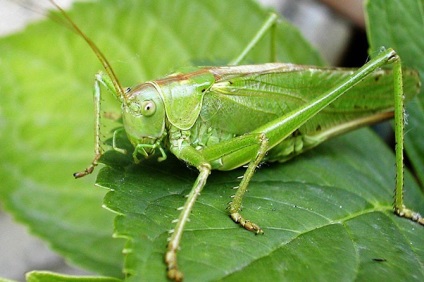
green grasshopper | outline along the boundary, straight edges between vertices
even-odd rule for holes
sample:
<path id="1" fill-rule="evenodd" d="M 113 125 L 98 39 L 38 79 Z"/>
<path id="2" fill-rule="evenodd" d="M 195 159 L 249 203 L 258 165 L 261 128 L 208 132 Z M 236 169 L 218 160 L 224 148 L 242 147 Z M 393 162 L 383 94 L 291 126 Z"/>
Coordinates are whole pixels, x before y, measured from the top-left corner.
<path id="1" fill-rule="evenodd" d="M 199 173 L 172 232 L 165 257 L 169 278 L 178 281 L 184 279 L 177 263 L 177 253 L 184 228 L 192 209 L 212 170 L 230 170 L 244 166 L 247 168 L 228 208 L 231 219 L 246 229 L 260 235 L 264 231 L 256 224 L 244 218 L 241 213 L 242 200 L 256 168 L 263 162 L 283 162 L 316 146 L 330 138 L 354 129 L 394 117 L 395 121 L 396 155 L 397 172 L 394 208 L 396 214 L 424 225 L 423 216 L 403 206 L 403 155 L 404 99 L 410 100 L 417 94 L 420 86 L 418 75 L 415 71 L 402 69 L 400 59 L 393 49 L 383 50 L 373 59 L 357 70 L 317 67 L 278 63 L 237 66 L 267 31 L 271 33 L 278 19 L 276 15 L 271 15 L 238 58 L 229 65 L 221 67 L 198 67 L 187 73 L 178 72 L 160 79 L 146 82 L 132 88 L 123 88 L 108 61 L 99 49 L 76 25 L 61 8 L 52 1 L 72 27 L 90 46 L 104 67 L 106 74 L 100 73 L 96 75 L 94 90 L 96 121 L 96 133 L 95 156 L 91 164 L 84 170 L 74 174 L 76 179 L 92 173 L 102 154 L 100 135 L 100 115 L 101 85 L 108 89 L 121 103 L 124 129 L 134 147 L 133 156 L 135 162 L 140 162 L 139 157 L 148 157 L 159 151 L 159 161 L 165 161 L 169 152 L 186 163 L 198 169 Z M 125 151 L 116 146 L 116 130 L 113 136 L 113 149 L 125 153 Z M 387 64 L 393 64 L 392 70 L 381 70 Z"/>

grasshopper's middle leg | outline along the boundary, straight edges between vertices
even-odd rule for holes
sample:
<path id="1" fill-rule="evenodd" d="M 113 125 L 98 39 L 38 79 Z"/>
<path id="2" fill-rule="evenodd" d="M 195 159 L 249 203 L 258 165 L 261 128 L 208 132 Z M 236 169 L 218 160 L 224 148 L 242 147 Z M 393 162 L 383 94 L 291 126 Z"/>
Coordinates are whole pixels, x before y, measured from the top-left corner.
<path id="1" fill-rule="evenodd" d="M 183 147 L 175 146 L 171 146 L 171 150 L 176 156 L 194 166 L 199 170 L 199 174 L 192 188 L 187 197 L 187 199 L 183 207 L 179 208 L 180 212 L 178 219 L 174 220 L 176 224 L 175 228 L 170 231 L 171 235 L 168 242 L 167 251 L 165 255 L 165 261 L 167 265 L 168 277 L 169 278 L 175 281 L 183 281 L 183 273 L 178 269 L 177 258 L 177 251 L 179 250 L 179 246 L 184 229 L 185 224 L 189 221 L 189 216 L 194 205 L 202 190 L 211 171 L 211 166 L 203 157 L 199 152 L 189 145 Z"/>
<path id="2" fill-rule="evenodd" d="M 177 223 L 174 229 L 170 231 L 172 234 L 169 239 L 166 255 L 165 253 L 165 261 L 167 265 L 168 275 L 169 278 L 175 281 L 183 281 L 183 276 L 182 272 L 178 269 L 177 260 L 177 252 L 179 248 L 179 244 L 184 230 L 184 225 L 188 222 L 190 213 L 197 199 L 206 183 L 207 178 L 210 173 L 211 169 L 209 165 L 204 164 L 199 167 L 199 174 L 194 185 L 192 189 L 188 195 L 185 205 L 181 208 L 181 212 L 179 217 L 176 221 Z"/>
<path id="3" fill-rule="evenodd" d="M 177 265 L 177 253 L 181 239 L 185 224 L 188 222 L 190 213 L 207 180 L 212 168 L 209 161 L 217 159 L 235 152 L 239 152 L 245 150 L 244 159 L 248 161 L 252 159 L 246 172 L 243 180 L 230 206 L 231 216 L 233 220 L 239 223 L 247 229 L 262 234 L 262 230 L 255 224 L 243 218 L 239 213 L 242 197 L 253 174 L 255 169 L 263 158 L 268 149 L 268 145 L 267 140 L 264 134 L 248 134 L 234 139 L 224 144 L 219 144 L 210 147 L 205 151 L 199 151 L 189 145 L 179 146 L 177 141 L 175 146 L 171 146 L 170 150 L 174 155 L 190 164 L 199 170 L 199 174 L 191 190 L 183 207 L 180 208 L 181 212 L 177 220 L 175 220 L 176 226 L 171 232 L 168 245 L 168 249 L 165 256 L 165 261 L 167 265 L 169 278 L 178 281 L 182 280 L 183 276 Z M 251 152 L 256 152 L 256 158 L 254 153 Z"/>
<path id="4" fill-rule="evenodd" d="M 268 149 L 268 140 L 263 133 L 259 137 L 260 146 L 257 153 L 256 157 L 249 163 L 245 173 L 240 184 L 237 188 L 237 191 L 233 197 L 233 200 L 229 204 L 229 208 L 230 216 L 234 222 L 238 223 L 246 229 L 253 232 L 257 234 L 262 234 L 263 230 L 256 224 L 248 220 L 241 216 L 240 212 L 242 208 L 242 199 L 247 189 L 248 184 L 254 173 L 256 169 L 264 157 Z"/>

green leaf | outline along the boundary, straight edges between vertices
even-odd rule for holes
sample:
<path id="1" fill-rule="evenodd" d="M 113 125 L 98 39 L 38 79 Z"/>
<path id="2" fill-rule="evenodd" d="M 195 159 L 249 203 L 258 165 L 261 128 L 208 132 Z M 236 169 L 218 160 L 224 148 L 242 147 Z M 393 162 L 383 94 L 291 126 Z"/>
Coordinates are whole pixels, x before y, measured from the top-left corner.
<path id="1" fill-rule="evenodd" d="M 265 236 L 254 236 L 236 225 L 229 219 L 226 208 L 242 170 L 227 172 L 213 172 L 190 218 L 178 256 L 187 280 L 292 280 L 296 279 L 333 280 L 375 280 L 383 278 L 421 281 L 424 277 L 423 228 L 390 213 L 394 183 L 394 158 L 376 136 L 365 130 L 334 140 L 286 164 L 264 165 L 255 175 L 244 203 L 244 214 L 265 229 Z M 104 190 L 91 189 L 94 177 L 76 181 L 71 178 L 72 173 L 86 166 L 92 153 L 92 123 L 93 115 L 91 91 L 93 76 L 101 67 L 82 39 L 47 21 L 30 27 L 23 33 L 0 40 L 0 129 L 1 191 L 2 201 L 15 217 L 27 224 L 33 232 L 44 238 L 57 250 L 72 261 L 102 274 L 119 277 L 122 267 L 122 240 L 112 239 L 112 214 L 100 208 Z M 164 1 L 105 1 L 75 5 L 70 16 L 104 52 L 114 68 L 122 84 L 129 86 L 162 76 L 182 66 L 214 63 L 223 64 L 236 57 L 267 17 L 267 13 L 251 1 Z M 196 177 L 196 172 L 174 158 L 160 164 L 152 160 L 134 166 L 131 157 L 109 152 L 103 159 L 109 166 L 100 171 L 97 184 L 112 189 L 103 200 L 106 207 L 118 213 L 115 222 L 115 237 L 126 237 L 124 271 L 133 275 L 128 280 L 165 280 L 166 271 L 163 260 L 168 234 L 182 204 Z M 278 30 L 278 60 L 285 62 L 320 65 L 322 61 L 293 27 L 282 22 Z M 424 198 L 416 183 L 407 176 L 407 205 L 423 213 Z M 269 38 L 265 38 L 245 61 L 251 63 L 267 62 Z"/>
<path id="2" fill-rule="evenodd" d="M 92 153 L 92 122 L 93 116 L 91 91 L 92 79 L 98 65 L 81 40 L 64 28 L 49 20 L 29 27 L 25 32 L 1 39 L 0 44 L 0 133 L 0 177 L 3 181 L 0 186 L 1 202 L 14 216 L 17 220 L 27 225 L 31 232 L 47 240 L 51 247 L 76 264 L 105 275 L 121 276 L 122 254 L 123 241 L 112 239 L 113 215 L 100 207 L 105 191 L 93 188 L 94 176 L 78 181 L 72 178 L 72 173 L 87 166 Z M 85 63 L 92 68 L 79 67 Z M 84 52 L 76 48 L 80 45 Z"/>
<path id="3" fill-rule="evenodd" d="M 396 216 L 392 212 L 392 196 L 394 184 L 394 159 L 389 149 L 372 133 L 367 130 L 362 130 L 331 141 L 285 164 L 265 164 L 255 174 L 244 202 L 244 215 L 261 226 L 265 232 L 263 236 L 251 234 L 232 222 L 228 216 L 226 207 L 243 171 L 213 172 L 193 211 L 184 233 L 178 258 L 187 281 L 224 280 L 233 281 L 263 279 L 267 281 L 312 279 L 329 281 L 334 280 L 374 280 L 383 277 L 399 280 L 411 277 L 418 281 L 424 277 L 424 253 L 422 248 L 424 228 L 414 223 Z M 115 152 L 108 152 L 104 160 L 111 167 L 102 169 L 97 180 L 98 185 L 112 189 L 106 196 L 105 204 L 119 214 L 116 220 L 117 234 L 129 239 L 126 249 L 127 256 L 126 272 L 132 274 L 131 281 L 165 279 L 165 267 L 163 258 L 168 232 L 175 225 L 170 222 L 178 216 L 177 208 L 182 206 L 197 174 L 175 159 L 160 163 L 152 159 L 135 166 L 130 156 L 124 157 Z M 407 179 L 408 195 L 407 202 L 415 209 L 423 211 L 423 195 L 409 175 Z M 114 158 L 120 158 L 119 162 L 114 162 Z"/>
<path id="4" fill-rule="evenodd" d="M 424 2 L 420 0 L 390 1 L 381 0 L 375 0 L 371 1 L 367 1 L 367 33 L 371 48 L 370 55 L 376 54 L 381 47 L 390 47 L 396 50 L 402 60 L 403 65 L 416 69 L 420 72 L 421 81 L 424 81 L 424 58 L 422 55 L 424 52 L 424 37 L 421 36 L 424 29 Z M 416 136 L 424 136 L 424 87 L 422 87 L 420 95 L 413 101 L 407 105 L 408 125 L 406 129 L 405 142 L 408 157 L 411 161 L 414 170 L 423 185 L 424 183 L 424 148 L 422 140 Z"/>

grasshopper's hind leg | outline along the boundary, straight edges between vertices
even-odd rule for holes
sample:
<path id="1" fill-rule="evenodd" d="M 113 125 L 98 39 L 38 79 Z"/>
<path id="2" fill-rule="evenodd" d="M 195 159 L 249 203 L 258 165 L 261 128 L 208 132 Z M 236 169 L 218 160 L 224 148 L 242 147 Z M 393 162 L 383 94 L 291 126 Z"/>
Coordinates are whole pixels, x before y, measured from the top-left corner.
<path id="1" fill-rule="evenodd" d="M 259 138 L 260 140 L 260 146 L 256 156 L 248 165 L 247 169 L 237 190 L 232 200 L 229 204 L 230 217 L 232 218 L 234 222 L 238 223 L 246 229 L 253 232 L 257 234 L 262 234 L 263 230 L 259 226 L 252 222 L 246 219 L 239 213 L 242 208 L 242 199 L 247 189 L 250 180 L 254 174 L 255 170 L 262 160 L 268 150 L 268 140 L 264 134 L 261 134 Z"/>
<path id="2" fill-rule="evenodd" d="M 238 65 L 256 45 L 264 36 L 269 29 L 271 33 L 271 42 L 270 59 L 271 63 L 276 61 L 276 52 L 275 33 L 275 29 L 278 18 L 277 14 L 271 13 L 270 15 L 252 39 L 238 57 L 232 60 L 228 65 Z"/>
<path id="3" fill-rule="evenodd" d="M 418 213 L 407 208 L 404 204 L 403 198 L 404 180 L 404 127 L 405 123 L 404 100 L 403 88 L 402 71 L 400 58 L 396 55 L 393 69 L 394 83 L 395 119 L 395 133 L 396 145 L 395 149 L 396 159 L 396 182 L 394 199 L 394 212 L 398 215 L 417 222 L 424 225 L 424 218 Z"/>

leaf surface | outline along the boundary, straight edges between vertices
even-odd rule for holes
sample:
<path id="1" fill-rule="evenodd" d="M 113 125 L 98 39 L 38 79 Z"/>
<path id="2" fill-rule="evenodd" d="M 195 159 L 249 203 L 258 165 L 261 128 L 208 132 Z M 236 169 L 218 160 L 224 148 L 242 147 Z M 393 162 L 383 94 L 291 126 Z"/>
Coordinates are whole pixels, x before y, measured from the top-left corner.
<path id="1" fill-rule="evenodd" d="M 254 279 L 295 280 L 313 278 L 321 280 L 359 280 L 384 276 L 399 279 L 406 277 L 422 278 L 424 253 L 421 247 L 424 228 L 410 221 L 399 218 L 392 213 L 392 196 L 394 184 L 393 158 L 390 151 L 374 134 L 367 130 L 362 130 L 331 141 L 285 164 L 264 164 L 255 175 L 244 202 L 244 215 L 261 226 L 266 233 L 262 236 L 256 236 L 239 227 L 229 219 L 226 207 L 235 191 L 231 188 L 238 184 L 238 178 L 244 171 L 213 172 L 192 213 L 184 233 L 178 260 L 188 281 L 219 280 L 238 281 L 249 278 Z M 142 278 L 148 280 L 165 279 L 165 268 L 163 258 L 168 232 L 173 226 L 172 220 L 178 217 L 177 208 L 183 205 L 196 177 L 196 172 L 187 168 L 178 160 L 172 159 L 159 164 L 153 159 L 134 166 L 130 156 L 126 159 L 114 152 L 109 152 L 103 160 L 112 167 L 102 169 L 97 180 L 98 185 L 112 189 L 106 196 L 105 205 L 117 212 L 116 227 L 117 234 L 129 239 L 126 248 L 126 271 L 134 276 L 129 280 L 137 281 Z M 415 182 L 407 176 L 408 205 L 422 212 L 423 196 Z M 122 158 L 118 166 L 115 158 Z"/>
<path id="2" fill-rule="evenodd" d="M 2 203 L 33 231 L 74 262 L 102 274 L 121 277 L 122 263 L 121 248 L 125 253 L 124 271 L 132 275 L 127 280 L 164 281 L 166 273 L 163 258 L 169 230 L 196 177 L 196 171 L 173 158 L 161 163 L 151 160 L 135 166 L 130 157 L 110 152 L 102 159 L 107 165 L 98 173 L 97 184 L 112 190 L 104 197 L 104 205 L 116 213 L 114 236 L 127 238 L 125 248 L 120 239 L 112 239 L 112 213 L 100 208 L 104 190 L 92 189 L 93 176 L 79 182 L 72 179 L 71 174 L 87 165 L 92 155 L 92 122 L 93 116 L 91 90 L 93 76 L 101 67 L 84 42 L 78 37 L 51 23 L 42 23 L 30 27 L 23 33 L 0 40 L 0 92 L 0 140 L 1 177 L 5 180 L 1 186 Z M 187 281 L 216 280 L 238 281 L 247 279 L 278 280 L 310 279 L 321 280 L 379 280 L 383 277 L 395 280 L 424 280 L 423 228 L 409 221 L 394 216 L 391 211 L 394 183 L 394 159 L 392 154 L 378 138 L 367 130 L 362 130 L 331 141 L 285 164 L 264 164 L 255 175 L 244 203 L 244 215 L 262 226 L 266 234 L 262 236 L 254 236 L 236 225 L 229 219 L 226 208 L 242 170 L 226 172 L 213 172 L 204 191 L 196 204 L 185 232 L 178 257 Z M 131 86 L 149 79 L 155 79 L 187 65 L 224 64 L 236 57 L 267 17 L 267 13 L 251 1 L 105 1 L 98 3 L 77 4 L 69 15 L 103 51 L 113 66 L 122 84 Z M 279 61 L 315 65 L 323 64 L 321 60 L 295 29 L 283 22 L 277 31 Z M 408 175 L 406 201 L 410 207 L 424 213 L 424 197 L 416 182 Z M 267 63 L 269 38 L 265 38 L 247 59 L 248 63 Z M 103 105 L 115 108 L 107 93 Z M 124 138 L 120 138 L 121 146 L 127 146 Z"/>

